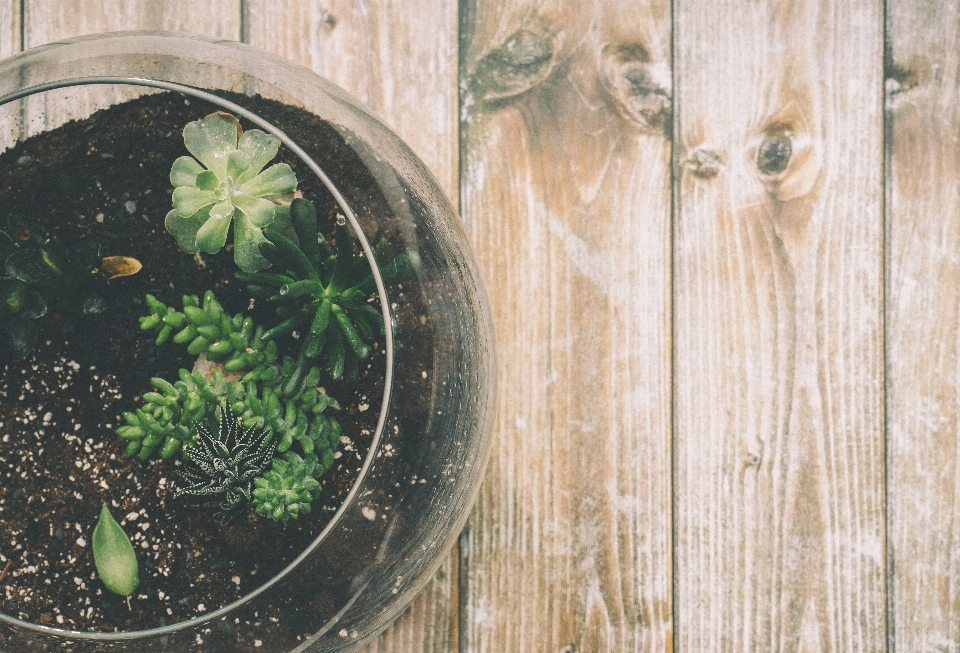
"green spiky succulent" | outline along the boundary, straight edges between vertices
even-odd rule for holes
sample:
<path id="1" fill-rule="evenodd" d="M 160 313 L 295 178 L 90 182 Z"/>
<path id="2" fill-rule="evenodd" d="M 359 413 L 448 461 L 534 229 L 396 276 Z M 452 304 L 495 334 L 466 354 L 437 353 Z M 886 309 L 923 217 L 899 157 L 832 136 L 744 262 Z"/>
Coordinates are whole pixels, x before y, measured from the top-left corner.
<path id="1" fill-rule="evenodd" d="M 218 112 L 186 125 L 183 131 L 184 144 L 192 156 L 182 156 L 175 161 L 170 172 L 170 180 L 174 187 L 173 208 L 165 217 L 165 226 L 185 252 L 217 253 L 224 247 L 231 223 L 234 230 L 234 260 L 241 269 L 250 272 L 259 270 L 270 265 L 257 248 L 264 240 L 262 229 L 273 223 L 277 215 L 285 212 L 280 206 L 289 204 L 297 184 L 296 175 L 286 163 L 278 163 L 263 169 L 278 154 L 280 142 L 276 137 L 256 129 L 243 131 L 238 120 L 230 114 Z"/>
<path id="2" fill-rule="evenodd" d="M 307 460 L 314 460 L 318 476 L 333 465 L 333 452 L 339 444 L 340 426 L 335 419 L 325 414 L 328 408 L 338 410 L 340 405 L 319 386 L 320 370 L 315 366 L 308 369 L 299 392 L 288 398 L 281 391 L 295 372 L 296 364 L 292 358 L 279 356 L 276 343 L 262 341 L 263 329 L 241 314 L 232 317 L 224 311 L 212 292 L 207 292 L 201 306 L 196 296 L 183 296 L 184 312 L 177 312 L 150 295 L 146 298 L 151 314 L 141 318 L 142 329 L 157 333 L 157 342 L 170 340 L 187 346 L 190 353 L 222 361 L 224 371 L 214 366 L 211 381 L 198 371 L 179 370 L 179 380 L 172 383 L 159 377 L 151 379 L 156 391 L 143 394 L 143 405 L 132 412 L 123 413 L 124 424 L 115 431 L 128 442 L 126 454 L 145 460 L 158 453 L 164 459 L 194 445 L 195 425 L 212 417 L 219 405 L 227 403 L 245 426 L 263 428 L 276 438 L 278 453 L 284 453 L 294 447 Z M 243 373 L 238 381 L 226 381 L 224 372 Z M 221 351 L 216 347 L 217 342 L 235 343 L 234 349 Z M 214 327 L 219 331 L 192 331 L 197 328 Z"/>
<path id="3" fill-rule="evenodd" d="M 316 462 L 304 460 L 294 453 L 288 453 L 282 458 L 273 458 L 271 469 L 261 476 L 254 479 L 253 502 L 256 513 L 267 516 L 276 521 L 286 522 L 303 514 L 310 514 L 312 502 L 318 497 L 321 491 L 321 486 L 314 477 Z"/>
<path id="4" fill-rule="evenodd" d="M 276 305 L 282 323 L 264 333 L 263 338 L 269 340 L 300 330 L 304 333 L 297 364 L 304 369 L 326 352 L 333 378 L 357 378 L 359 361 L 369 355 L 374 340 L 385 332 L 382 314 L 368 301 L 377 289 L 368 261 L 361 251 L 355 256 L 352 234 L 344 219 L 339 219 L 336 228 L 336 251 L 319 232 L 313 202 L 297 198 L 291 204 L 289 215 L 295 242 L 278 229 L 268 228 L 264 233 L 269 242 L 261 243 L 260 250 L 272 266 L 269 272 L 238 274 L 254 297 L 265 298 Z M 381 239 L 373 249 L 384 283 L 397 283 L 413 275 L 416 268 L 415 263 L 406 252 L 386 261 L 386 239 Z M 295 392 L 297 388 L 294 378 L 286 392 Z"/>
<path id="5" fill-rule="evenodd" d="M 187 459 L 177 473 L 187 483 L 173 495 L 177 497 L 188 495 L 218 498 L 220 511 L 214 518 L 221 523 L 227 523 L 250 501 L 254 479 L 263 471 L 273 458 L 275 443 L 266 430 L 254 427 L 242 428 L 238 420 L 233 414 L 229 405 L 221 407 L 219 426 L 215 434 L 202 423 L 196 425 L 196 445 L 185 450 Z"/>
<path id="6" fill-rule="evenodd" d="M 28 236 L 24 241 L 16 241 L 4 231 L 0 231 L 0 330 L 6 331 L 8 341 L 16 358 L 26 358 L 32 350 L 41 327 L 41 320 L 50 310 L 69 315 L 87 315 L 100 313 L 108 309 L 105 295 L 108 279 L 135 274 L 141 267 L 139 262 L 129 257 L 102 257 L 100 244 L 95 242 L 64 243 L 53 237 L 43 242 Z"/>
<path id="7" fill-rule="evenodd" d="M 239 314 L 231 316 L 225 312 L 210 290 L 204 294 L 202 306 L 197 296 L 185 295 L 182 299 L 183 312 L 167 306 L 151 295 L 145 295 L 150 314 L 140 318 L 140 326 L 143 331 L 157 331 L 156 344 L 161 345 L 172 336 L 173 342 L 187 345 L 187 351 L 192 355 L 204 354 L 210 361 L 224 361 L 224 369 L 230 372 L 255 369 L 269 359 L 270 364 L 277 360 L 278 352 L 276 342 L 272 345 L 262 340 L 263 328 L 255 327 L 252 318 Z"/>

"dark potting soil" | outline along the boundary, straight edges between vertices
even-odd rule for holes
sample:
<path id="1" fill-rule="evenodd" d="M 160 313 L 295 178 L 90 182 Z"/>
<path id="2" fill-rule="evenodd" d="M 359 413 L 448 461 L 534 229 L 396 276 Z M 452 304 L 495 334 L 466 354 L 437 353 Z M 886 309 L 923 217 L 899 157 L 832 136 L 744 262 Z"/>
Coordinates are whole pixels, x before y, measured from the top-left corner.
<path id="1" fill-rule="evenodd" d="M 302 552 L 322 531 L 355 481 L 370 444 L 382 396 L 385 359 L 380 342 L 362 367 L 359 381 L 325 384 L 343 408 L 333 413 L 344 433 L 335 465 L 321 480 L 324 489 L 311 514 L 283 525 L 250 513 L 223 527 L 212 520 L 216 504 L 173 498 L 177 482 L 174 461 L 125 459 L 125 443 L 114 434 L 121 412 L 136 408 L 154 375 L 175 381 L 179 367 L 191 368 L 193 361 L 182 346 L 169 343 L 159 347 L 137 328 L 137 318 L 147 313 L 142 299 L 147 292 L 178 308 L 180 296 L 212 289 L 229 313 L 246 312 L 265 325 L 276 322 L 269 311 L 253 305 L 233 277 L 232 252 L 198 256 L 183 254 L 162 226 L 170 204 L 169 166 L 185 152 L 181 134 L 184 126 L 217 108 L 177 94 L 163 93 L 139 98 L 26 140 L 0 156 L 0 229 L 24 237 L 95 240 L 103 244 L 103 254 L 133 256 L 144 264 L 141 273 L 109 282 L 109 310 L 97 316 L 47 315 L 31 359 L 14 361 L 4 341 L 0 350 L 0 612 L 32 622 L 74 630 L 139 630 L 186 620 L 226 605 L 266 582 Z M 335 176 L 356 185 L 347 192 L 361 218 L 389 210 L 363 166 L 331 128 L 310 114 L 268 101 L 243 99 L 245 104 L 267 119 L 285 116 L 284 128 L 293 139 L 330 153 L 323 166 L 348 166 Z M 139 559 L 141 584 L 128 601 L 105 590 L 96 573 L 91 548 L 92 532 L 104 500 L 134 542 Z M 301 161 L 282 149 L 278 159 L 294 167 L 304 196 L 316 202 L 322 231 L 332 237 L 337 206 Z M 419 311 L 408 303 L 395 308 L 401 312 Z"/>

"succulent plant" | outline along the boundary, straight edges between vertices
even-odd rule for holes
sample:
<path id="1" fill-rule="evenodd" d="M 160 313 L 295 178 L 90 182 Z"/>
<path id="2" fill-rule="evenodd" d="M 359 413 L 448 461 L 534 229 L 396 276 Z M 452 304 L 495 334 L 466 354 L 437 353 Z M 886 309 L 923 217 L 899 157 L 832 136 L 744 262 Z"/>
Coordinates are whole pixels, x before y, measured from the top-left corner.
<path id="1" fill-rule="evenodd" d="M 275 304 L 282 323 L 264 332 L 263 339 L 268 341 L 297 330 L 304 333 L 297 362 L 298 370 L 284 389 L 285 394 L 295 394 L 304 369 L 326 352 L 333 378 L 357 378 L 358 363 L 370 353 L 373 340 L 384 333 L 383 315 L 368 301 L 377 288 L 369 264 L 362 252 L 355 256 L 352 233 L 341 215 L 336 225 L 336 251 L 318 231 L 315 209 L 311 201 L 295 198 L 290 207 L 290 222 L 297 241 L 293 241 L 278 229 L 269 228 L 264 232 L 268 242 L 259 244 L 260 250 L 272 266 L 269 272 L 238 274 L 254 297 L 265 298 Z M 415 273 L 415 263 L 406 252 L 386 261 L 387 241 L 381 238 L 373 249 L 384 283 L 398 283 Z"/>
<path id="2" fill-rule="evenodd" d="M 224 524 L 234 517 L 251 498 L 251 492 L 254 478 L 269 464 L 273 457 L 275 445 L 267 431 L 261 428 L 243 428 L 226 403 L 221 409 L 219 425 L 216 434 L 201 423 L 196 424 L 196 445 L 185 450 L 187 459 L 177 473 L 188 484 L 175 493 L 175 497 L 186 495 L 215 497 L 220 499 L 220 511 L 214 518 Z"/>
<path id="3" fill-rule="evenodd" d="M 228 371 L 251 370 L 270 358 L 271 363 L 277 359 L 277 348 L 261 340 L 263 328 L 255 328 L 252 318 L 238 314 L 231 317 L 223 309 L 210 290 L 204 294 L 202 305 L 196 296 L 186 295 L 182 297 L 183 312 L 167 306 L 148 293 L 145 299 L 151 314 L 140 318 L 140 326 L 143 331 L 157 331 L 156 344 L 161 345 L 172 336 L 175 343 L 188 345 L 187 352 L 193 355 L 205 354 L 208 359 L 214 361 L 226 361 L 224 367 Z"/>
<path id="4" fill-rule="evenodd" d="M 274 222 L 279 204 L 289 204 L 297 184 L 296 175 L 286 163 L 278 163 L 263 169 L 278 153 L 280 142 L 276 137 L 256 129 L 243 131 L 237 118 L 221 111 L 185 125 L 183 132 L 184 144 L 192 156 L 180 156 L 171 167 L 170 180 L 174 187 L 173 208 L 165 217 L 165 226 L 185 252 L 217 253 L 225 246 L 231 222 L 234 230 L 234 260 L 241 269 L 250 272 L 269 266 L 257 247 L 264 241 L 262 229 Z"/>
<path id="5" fill-rule="evenodd" d="M 195 295 L 183 297 L 184 313 L 178 312 L 151 296 L 146 298 L 151 313 L 140 320 L 144 330 L 158 332 L 157 341 L 169 340 L 188 345 L 188 352 L 221 358 L 225 371 L 244 373 L 240 380 L 228 382 L 219 368 L 214 367 L 211 381 L 198 371 L 179 370 L 179 380 L 172 383 L 159 377 L 151 379 L 156 391 L 144 393 L 142 407 L 123 413 L 124 424 L 115 431 L 128 442 L 126 454 L 145 460 L 158 452 L 163 459 L 195 444 L 195 425 L 212 417 L 219 405 L 226 403 L 246 427 L 264 428 L 277 440 L 277 452 L 286 452 L 294 445 L 307 460 L 315 459 L 318 476 L 333 465 L 333 452 L 339 444 L 340 426 L 335 419 L 324 414 L 328 408 L 338 409 L 340 405 L 319 386 L 320 372 L 316 366 L 309 368 L 303 378 L 301 389 L 292 397 L 283 396 L 282 390 L 297 366 L 291 357 L 280 359 L 276 342 L 261 340 L 263 329 L 253 324 L 251 318 L 226 314 L 212 293 L 207 292 L 201 308 Z M 217 352 L 216 342 L 232 342 L 241 333 L 243 348 Z M 197 324 L 217 327 L 219 336 L 205 330 L 209 338 L 189 329 Z M 201 347 L 194 346 L 202 336 Z"/>
<path id="6" fill-rule="evenodd" d="M 282 458 L 273 458 L 271 469 L 259 477 L 254 479 L 253 502 L 256 513 L 285 523 L 291 519 L 311 512 L 311 504 L 321 492 L 321 484 L 314 479 L 316 461 L 305 461 L 299 456 L 293 453 L 288 453 Z"/>
<path id="7" fill-rule="evenodd" d="M 104 296 L 108 279 L 135 274 L 141 267 L 139 262 L 129 257 L 102 257 L 100 244 L 93 242 L 64 243 L 53 237 L 42 243 L 28 235 L 23 241 L 14 240 L 5 231 L 0 231 L 0 263 L 3 267 L 0 283 L 0 316 L 13 352 L 17 358 L 26 358 L 32 350 L 40 330 L 40 320 L 51 310 L 68 314 L 97 314 L 107 309 L 107 302 Z"/>
<path id="8" fill-rule="evenodd" d="M 130 540 L 110 511 L 105 501 L 102 505 L 101 513 L 92 535 L 92 549 L 95 565 L 101 580 L 109 591 L 124 596 L 130 596 L 140 584 L 136 552 Z"/>

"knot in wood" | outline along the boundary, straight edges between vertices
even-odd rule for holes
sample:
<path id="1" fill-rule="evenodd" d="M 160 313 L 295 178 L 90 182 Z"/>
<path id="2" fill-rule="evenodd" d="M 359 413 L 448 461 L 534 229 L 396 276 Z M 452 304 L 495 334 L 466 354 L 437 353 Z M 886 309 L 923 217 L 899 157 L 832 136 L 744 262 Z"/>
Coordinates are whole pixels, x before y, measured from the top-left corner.
<path id="1" fill-rule="evenodd" d="M 792 143 L 790 137 L 784 133 L 779 135 L 769 136 L 760 144 L 757 159 L 757 165 L 761 173 L 768 175 L 778 174 L 787 169 L 792 153 Z"/>
<path id="2" fill-rule="evenodd" d="M 545 34 L 536 33 L 526 29 L 520 29 L 512 34 L 501 46 L 486 54 L 477 64 L 470 81 L 470 88 L 475 98 L 484 101 L 504 100 L 520 94 L 530 89 L 548 76 L 553 67 L 555 49 L 552 38 Z"/>
<path id="3" fill-rule="evenodd" d="M 709 179 L 715 177 L 719 172 L 723 164 L 719 156 L 713 152 L 701 148 L 694 151 L 689 159 L 685 162 L 689 167 L 691 173 L 696 177 L 702 179 Z"/>
<path id="4" fill-rule="evenodd" d="M 551 59 L 553 53 L 549 42 L 537 35 L 527 30 L 520 30 L 512 35 L 497 52 L 502 64 L 514 71 L 529 73 L 537 71 Z"/>
<path id="5" fill-rule="evenodd" d="M 608 45 L 603 48 L 601 55 L 602 85 L 615 100 L 618 108 L 625 117 L 648 129 L 670 136 L 672 109 L 672 92 L 669 68 L 665 63 L 652 63 L 649 53 L 640 43 Z"/>

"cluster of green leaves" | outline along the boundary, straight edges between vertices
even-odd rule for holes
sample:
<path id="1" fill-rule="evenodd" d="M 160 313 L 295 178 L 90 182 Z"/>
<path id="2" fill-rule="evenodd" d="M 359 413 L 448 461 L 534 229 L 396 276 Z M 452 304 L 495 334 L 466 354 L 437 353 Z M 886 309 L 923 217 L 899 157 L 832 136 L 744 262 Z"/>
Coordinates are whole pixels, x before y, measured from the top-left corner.
<path id="1" fill-rule="evenodd" d="M 176 311 L 149 295 L 147 302 L 151 313 L 140 320 L 144 331 L 155 331 L 161 344 L 172 336 L 171 324 L 180 329 L 171 340 L 186 345 L 191 354 L 217 358 L 223 362 L 224 370 L 243 374 L 239 380 L 227 381 L 219 368 L 213 368 L 211 381 L 198 371 L 179 370 L 179 380 L 172 383 L 159 377 L 151 379 L 157 392 L 144 393 L 142 406 L 135 411 L 123 413 L 125 424 L 117 429 L 117 434 L 128 441 L 127 456 L 138 455 L 143 461 L 158 452 L 162 458 L 170 458 L 179 450 L 195 445 L 197 425 L 213 418 L 218 406 L 227 405 L 246 427 L 263 428 L 277 441 L 276 450 L 282 454 L 294 446 L 305 459 L 313 462 L 318 477 L 333 465 L 333 452 L 339 444 L 341 429 L 337 420 L 323 413 L 329 408 L 338 410 L 340 405 L 319 386 L 321 371 L 315 366 L 309 368 L 302 380 L 299 391 L 288 397 L 281 391 L 296 372 L 296 362 L 288 356 L 280 359 L 276 342 L 263 340 L 263 329 L 241 314 L 230 316 L 223 309 L 209 290 L 201 307 L 196 296 L 183 297 L 183 312 Z M 220 341 L 237 345 L 229 351 L 215 347 Z M 219 332 L 194 330 L 215 325 Z"/>
<path id="2" fill-rule="evenodd" d="M 269 340 L 298 331 L 302 333 L 298 363 L 301 367 L 317 361 L 326 352 L 332 378 L 357 378 L 360 361 L 369 355 L 374 340 L 385 332 L 382 313 L 369 301 L 376 289 L 369 262 L 361 251 L 355 254 L 352 234 L 344 219 L 338 220 L 335 235 L 336 250 L 318 231 L 316 212 L 312 202 L 296 198 L 289 207 L 290 229 L 285 233 L 273 227 L 264 231 L 268 242 L 260 244 L 260 250 L 271 265 L 270 272 L 238 273 L 238 278 L 247 283 L 249 292 L 255 297 L 266 299 L 274 305 L 281 322 L 263 335 Z M 384 283 L 399 283 L 414 274 L 414 264 L 406 252 L 386 261 L 387 241 L 381 238 L 373 249 Z"/>
<path id="3" fill-rule="evenodd" d="M 221 409 L 218 429 L 215 433 L 200 422 L 197 426 L 197 440 L 195 445 L 185 450 L 186 460 L 176 473 L 188 484 L 176 492 L 175 497 L 185 495 L 208 496 L 220 499 L 220 511 L 214 518 L 221 523 L 226 523 L 236 516 L 250 500 L 254 478 L 260 474 L 273 458 L 276 443 L 266 429 L 254 427 L 241 428 L 239 419 L 234 415 L 229 405 L 225 404 Z"/>
<path id="4" fill-rule="evenodd" d="M 40 330 L 41 320 L 50 310 L 73 315 L 102 313 L 108 307 L 103 293 L 109 277 L 109 266 L 104 266 L 100 244 L 93 242 L 63 243 L 53 238 L 44 243 L 30 237 L 23 241 L 17 241 L 5 232 L 0 230 L 0 263 L 3 267 L 0 283 L 0 319 L 15 356 L 22 359 L 30 355 Z"/>
<path id="5" fill-rule="evenodd" d="M 256 512 L 282 522 L 308 512 L 322 488 L 317 480 L 330 467 L 341 436 L 338 422 L 323 414 L 327 407 L 340 407 L 319 387 L 321 358 L 325 353 L 332 378 L 358 378 L 359 366 L 385 331 L 382 315 L 373 302 L 376 286 L 368 259 L 355 249 L 350 229 L 339 215 L 333 245 L 319 231 L 313 203 L 292 197 L 298 180 L 285 163 L 264 168 L 279 152 L 279 139 L 254 129 L 244 133 L 235 117 L 219 112 L 185 126 L 184 142 L 192 157 L 180 157 L 172 166 L 173 208 L 165 218 L 166 227 L 184 251 L 215 254 L 223 248 L 233 224 L 234 259 L 252 297 L 268 301 L 275 308 L 279 323 L 267 330 L 256 326 L 250 318 L 226 313 L 209 290 L 202 300 L 187 295 L 180 312 L 147 295 L 149 314 L 140 319 L 142 330 L 155 333 L 158 346 L 169 340 L 186 346 L 188 353 L 217 363 L 210 380 L 201 373 L 182 370 L 174 383 L 154 377 L 155 392 L 144 394 L 144 406 L 126 414 L 117 434 L 129 441 L 127 455 L 172 457 L 180 449 L 193 464 L 185 479 L 192 484 L 180 494 L 217 494 L 225 516 L 251 496 Z M 221 451 L 207 426 L 221 408 L 248 429 L 260 429 L 275 448 L 270 469 L 252 476 L 253 492 L 221 489 L 241 472 L 220 457 L 208 459 L 200 477 L 198 451 Z M 382 238 L 374 247 L 374 259 L 385 283 L 398 283 L 415 273 L 415 262 L 404 252 L 388 260 L 388 243 Z M 287 338 L 298 343 L 295 356 L 281 356 L 279 341 Z M 231 372 L 240 375 L 239 380 L 226 380 Z M 210 470 L 231 474 L 211 477 Z"/>
<path id="6" fill-rule="evenodd" d="M 311 459 L 305 460 L 293 452 L 289 452 L 281 458 L 273 457 L 271 470 L 254 479 L 253 502 L 257 514 L 265 515 L 276 521 L 286 522 L 303 514 L 310 514 L 311 504 L 321 492 L 321 484 L 315 479 L 317 462 Z"/>
<path id="7" fill-rule="evenodd" d="M 188 125 L 183 129 L 184 144 L 192 156 L 182 156 L 176 160 L 171 169 L 170 180 L 174 187 L 173 208 L 165 217 L 165 227 L 176 239 L 181 249 L 189 253 L 203 252 L 215 254 L 224 247 L 232 223 L 234 234 L 234 261 L 240 269 L 252 272 L 269 266 L 257 247 L 264 241 L 262 229 L 274 222 L 278 215 L 283 218 L 297 185 L 296 175 L 286 163 L 278 163 L 263 169 L 278 153 L 280 142 L 276 137 L 256 129 L 244 132 L 235 116 L 218 111 Z"/>
<path id="8" fill-rule="evenodd" d="M 182 298 L 182 312 L 167 306 L 151 295 L 146 295 L 146 302 L 151 314 L 139 318 L 141 331 L 157 331 L 156 344 L 161 345 L 172 337 L 174 343 L 187 344 L 187 353 L 197 356 L 203 354 L 211 361 L 224 362 L 225 371 L 257 370 L 258 375 L 263 372 L 262 366 L 271 366 L 277 361 L 278 347 L 263 340 L 263 329 L 254 325 L 252 318 L 238 314 L 234 316 L 228 315 L 216 299 L 213 292 L 208 290 L 204 295 L 202 305 L 196 296 L 187 295 Z"/>

